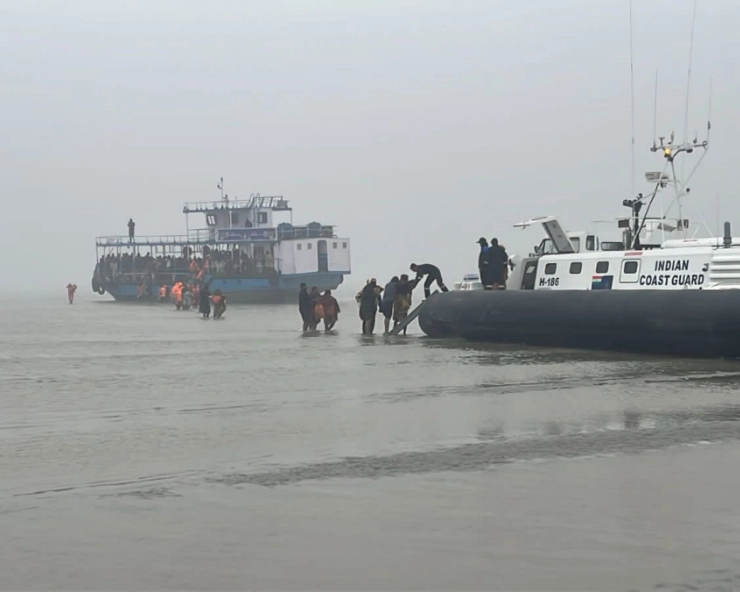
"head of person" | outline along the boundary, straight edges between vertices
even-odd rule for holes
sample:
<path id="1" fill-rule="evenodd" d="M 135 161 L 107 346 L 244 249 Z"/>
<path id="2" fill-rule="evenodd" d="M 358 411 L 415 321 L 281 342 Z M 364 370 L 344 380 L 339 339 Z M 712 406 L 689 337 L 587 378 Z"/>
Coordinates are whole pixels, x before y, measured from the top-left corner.
<path id="1" fill-rule="evenodd" d="M 393 276 L 390 281 L 390 283 L 398 283 L 399 281 L 399 280 L 398 276 Z"/>
<path id="2" fill-rule="evenodd" d="M 377 285 L 377 281 L 376 278 L 370 278 L 370 279 L 368 282 L 369 285 L 375 286 Z"/>
<path id="3" fill-rule="evenodd" d="M 329 296 L 331 296 L 332 293 L 331 290 L 327 289 L 324 293 L 324 295 Z"/>
<path id="4" fill-rule="evenodd" d="M 300 290 L 307 290 L 307 284 L 305 283 L 301 283 L 300 286 Z"/>
<path id="5" fill-rule="evenodd" d="M 400 278 L 401 281 L 408 281 L 409 277 L 407 274 L 402 274 Z"/>
<path id="6" fill-rule="evenodd" d="M 410 266 L 410 270 L 415 272 L 419 269 L 418 268 L 417 264 L 413 263 Z"/>
<path id="7" fill-rule="evenodd" d="M 498 246 L 498 239 L 496 238 L 492 238 L 490 243 L 492 247 L 493 246 Z"/>
<path id="8" fill-rule="evenodd" d="M 486 239 L 482 237 L 477 241 L 477 245 L 478 244 L 482 247 L 488 246 L 488 243 Z"/>

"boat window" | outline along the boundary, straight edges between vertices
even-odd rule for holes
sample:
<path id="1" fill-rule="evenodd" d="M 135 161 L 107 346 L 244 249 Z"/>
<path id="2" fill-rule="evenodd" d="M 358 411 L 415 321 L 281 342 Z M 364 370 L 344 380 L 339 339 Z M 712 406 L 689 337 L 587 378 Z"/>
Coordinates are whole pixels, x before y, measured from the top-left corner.
<path id="1" fill-rule="evenodd" d="M 607 273 L 609 269 L 609 262 L 605 261 L 598 261 L 596 267 L 596 273 L 603 274 L 603 273 Z"/>
<path id="2" fill-rule="evenodd" d="M 637 273 L 638 266 L 638 262 L 636 261 L 626 261 L 624 264 L 623 270 L 625 274 L 633 274 Z"/>
<path id="3" fill-rule="evenodd" d="M 528 264 L 525 268 L 524 274 L 531 274 L 535 272 L 537 267 L 536 263 L 532 263 L 534 264 Z"/>
<path id="4" fill-rule="evenodd" d="M 301 243 L 297 243 L 297 250 L 302 250 L 302 245 Z"/>
<path id="5" fill-rule="evenodd" d="M 333 249 L 337 249 L 338 244 L 337 242 L 333 242 Z"/>
<path id="6" fill-rule="evenodd" d="M 347 243 L 345 242 L 343 242 L 343 247 L 341 248 L 346 249 L 347 247 Z"/>
<path id="7" fill-rule="evenodd" d="M 580 262 L 571 262 L 569 270 L 570 274 L 580 274 L 582 269 L 582 263 Z"/>
<path id="8" fill-rule="evenodd" d="M 206 219 L 207 225 L 210 226 L 215 226 L 216 224 L 216 220 L 215 215 L 211 214 L 207 214 Z"/>
<path id="9" fill-rule="evenodd" d="M 308 243 L 307 245 L 307 249 L 310 250 L 312 249 L 312 243 Z"/>
<path id="10" fill-rule="evenodd" d="M 569 239 L 573 247 L 575 253 L 580 252 L 580 238 L 578 237 L 569 237 Z"/>
<path id="11" fill-rule="evenodd" d="M 552 275 L 556 273 L 557 265 L 556 263 L 547 263 L 545 266 L 545 274 L 550 275 Z"/>
<path id="12" fill-rule="evenodd" d="M 233 211 L 231 213 L 231 224 L 238 224 L 238 213 Z"/>
<path id="13" fill-rule="evenodd" d="M 259 212 L 258 215 L 258 223 L 261 224 L 267 224 L 268 221 L 268 217 L 266 212 Z"/>
<path id="14" fill-rule="evenodd" d="M 629 283 L 634 283 L 638 282 L 638 275 L 640 264 L 639 260 L 632 259 L 632 260 L 622 260 L 620 282 Z"/>
<path id="15" fill-rule="evenodd" d="M 624 246 L 621 242 L 613 241 L 602 241 L 601 244 L 601 251 L 619 251 L 624 250 Z"/>
<path id="16" fill-rule="evenodd" d="M 595 245 L 595 236 L 593 235 L 588 235 L 586 239 L 586 250 L 591 251 L 592 251 L 596 250 Z"/>

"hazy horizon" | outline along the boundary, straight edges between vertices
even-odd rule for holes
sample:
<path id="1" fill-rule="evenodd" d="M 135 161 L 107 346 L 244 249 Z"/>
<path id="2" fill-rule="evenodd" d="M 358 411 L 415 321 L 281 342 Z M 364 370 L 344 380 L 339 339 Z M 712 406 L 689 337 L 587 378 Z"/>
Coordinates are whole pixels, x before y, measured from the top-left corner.
<path id="1" fill-rule="evenodd" d="M 220 198 L 216 184 L 223 175 L 228 196 L 282 195 L 293 203 L 295 223 L 330 223 L 352 241 L 352 271 L 343 288 L 352 291 L 372 275 L 383 281 L 415 261 L 439 264 L 449 285 L 476 266 L 478 236 L 498 237 L 512 253 L 524 254 L 541 239 L 541 229 L 515 230 L 512 224 L 535 216 L 557 214 L 568 230 L 585 229 L 590 222 L 627 214 L 621 200 L 632 196 L 629 0 L 512 3 L 503 1 L 248 2 L 225 0 L 217 3 L 173 2 L 111 4 L 83 1 L 71 3 L 4 1 L 0 6 L 0 43 L 6 58 L 0 66 L 4 87 L 0 100 L 3 133 L 1 194 L 6 207 L 1 236 L 11 288 L 55 292 L 73 280 L 87 297 L 95 258 L 94 236 L 126 233 L 126 220 L 135 219 L 137 235 L 179 233 L 185 230 L 183 202 Z M 720 0 L 697 7 L 689 113 L 689 134 L 705 138 L 710 78 L 713 84 L 712 129 L 709 153 L 694 179 L 685 212 L 695 226 L 704 221 L 714 230 L 718 216 L 740 233 L 740 212 L 731 178 L 734 134 L 739 126 L 731 110 L 740 103 L 738 67 L 740 3 Z M 693 0 L 657 0 L 648 5 L 634 2 L 635 128 L 635 190 L 645 191 L 644 171 L 662 169 L 662 159 L 647 150 L 653 141 L 654 76 L 659 71 L 657 134 L 682 138 Z"/>

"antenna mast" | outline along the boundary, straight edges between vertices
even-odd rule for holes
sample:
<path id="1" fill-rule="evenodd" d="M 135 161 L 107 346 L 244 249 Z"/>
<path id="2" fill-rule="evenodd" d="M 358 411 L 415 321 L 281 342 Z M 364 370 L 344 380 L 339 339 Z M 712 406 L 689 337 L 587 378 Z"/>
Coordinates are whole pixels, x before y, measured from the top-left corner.
<path id="1" fill-rule="evenodd" d="M 635 196 L 635 112 L 634 89 L 634 71 L 633 48 L 633 5 L 632 0 L 630 0 L 629 6 L 630 20 L 630 71 L 631 93 L 631 197 Z"/>
<path id="2" fill-rule="evenodd" d="M 691 32 L 690 41 L 689 64 L 688 69 L 686 94 L 685 111 L 684 130 L 683 142 L 688 142 L 688 113 L 690 93 L 690 86 L 692 66 L 693 56 L 694 35 L 696 19 L 697 0 L 694 0 Z"/>

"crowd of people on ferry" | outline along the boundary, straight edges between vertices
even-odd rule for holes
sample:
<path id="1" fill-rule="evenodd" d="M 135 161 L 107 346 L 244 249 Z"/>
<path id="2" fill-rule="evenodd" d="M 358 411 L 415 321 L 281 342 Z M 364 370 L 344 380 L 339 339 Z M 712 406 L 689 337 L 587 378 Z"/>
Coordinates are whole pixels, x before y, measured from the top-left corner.
<path id="1" fill-rule="evenodd" d="M 274 256 L 269 249 L 260 257 L 251 257 L 239 250 L 228 250 L 206 249 L 206 252 L 197 257 L 184 254 L 180 256 L 154 256 L 149 253 L 144 255 L 127 253 L 107 254 L 100 258 L 95 269 L 95 274 L 107 280 L 116 280 L 123 274 L 133 274 L 140 282 L 143 276 L 148 276 L 153 282 L 159 274 L 178 274 L 192 272 L 194 268 L 206 274 L 217 277 L 268 277 L 276 274 Z"/>

